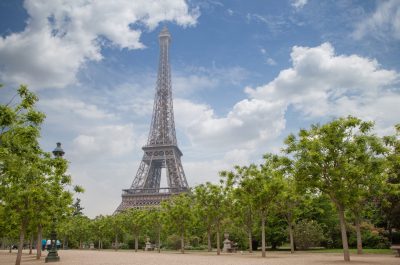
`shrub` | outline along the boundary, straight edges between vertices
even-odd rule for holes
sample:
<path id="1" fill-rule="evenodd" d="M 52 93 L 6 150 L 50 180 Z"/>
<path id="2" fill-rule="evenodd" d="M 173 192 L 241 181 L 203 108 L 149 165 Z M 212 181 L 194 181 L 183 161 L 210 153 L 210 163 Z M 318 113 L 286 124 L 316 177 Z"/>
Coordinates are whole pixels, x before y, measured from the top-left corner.
<path id="1" fill-rule="evenodd" d="M 323 231 L 321 227 L 316 221 L 310 220 L 302 220 L 295 225 L 294 236 L 296 247 L 300 249 L 307 249 L 311 247 L 316 247 L 320 246 L 321 241 L 324 240 L 324 236 Z"/>
<path id="2" fill-rule="evenodd" d="M 361 225 L 361 235 L 363 246 L 363 247 L 367 248 L 380 249 L 388 248 L 390 245 L 390 243 L 388 239 L 384 234 L 384 230 L 380 228 L 377 228 L 372 224 L 365 222 L 364 221 Z M 349 229 L 350 235 L 349 240 L 349 244 L 352 248 L 357 246 L 356 235 L 355 227 L 351 227 L 351 229 Z"/>
<path id="3" fill-rule="evenodd" d="M 181 248 L 181 240 L 180 236 L 176 235 L 171 235 L 166 238 L 165 247 L 168 249 L 172 249 L 177 250 Z"/>

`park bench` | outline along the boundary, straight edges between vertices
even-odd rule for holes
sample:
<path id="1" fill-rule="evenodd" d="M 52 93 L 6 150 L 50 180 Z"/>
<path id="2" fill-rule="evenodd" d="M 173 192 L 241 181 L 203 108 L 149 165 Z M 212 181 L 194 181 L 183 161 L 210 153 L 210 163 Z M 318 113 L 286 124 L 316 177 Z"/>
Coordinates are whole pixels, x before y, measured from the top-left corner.
<path id="1" fill-rule="evenodd" d="M 391 246 L 392 251 L 393 250 L 397 250 L 398 255 L 396 256 L 400 257 L 400 245 L 395 245 Z"/>

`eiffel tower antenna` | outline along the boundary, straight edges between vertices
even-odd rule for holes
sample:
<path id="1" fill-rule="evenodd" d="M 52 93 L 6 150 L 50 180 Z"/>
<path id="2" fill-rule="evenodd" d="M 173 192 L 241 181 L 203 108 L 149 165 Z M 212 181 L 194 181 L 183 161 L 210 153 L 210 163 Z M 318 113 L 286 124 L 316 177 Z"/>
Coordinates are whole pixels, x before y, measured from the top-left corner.
<path id="1" fill-rule="evenodd" d="M 129 208 L 139 208 L 159 205 L 161 201 L 167 199 L 170 195 L 188 192 L 189 188 L 182 165 L 181 160 L 182 153 L 178 147 L 177 142 L 175 129 L 171 79 L 171 70 L 169 60 L 169 49 L 171 42 L 171 36 L 165 24 L 159 35 L 160 54 L 156 90 L 154 100 L 152 120 L 148 137 L 147 143 L 143 148 L 144 154 L 138 170 L 130 188 L 123 190 L 122 197 L 122 201 L 116 211 L 119 212 Z M 160 187 L 161 173 L 162 169 L 166 169 L 166 174 L 168 187 Z"/>

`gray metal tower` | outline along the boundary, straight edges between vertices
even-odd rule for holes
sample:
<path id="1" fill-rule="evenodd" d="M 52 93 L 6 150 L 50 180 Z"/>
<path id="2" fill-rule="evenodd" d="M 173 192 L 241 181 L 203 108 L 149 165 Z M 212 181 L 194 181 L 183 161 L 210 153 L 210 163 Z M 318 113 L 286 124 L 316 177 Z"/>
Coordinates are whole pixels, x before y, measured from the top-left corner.
<path id="1" fill-rule="evenodd" d="M 166 199 L 173 194 L 185 192 L 189 189 L 182 165 L 180 160 L 182 153 L 178 147 L 176 138 L 174 118 L 171 79 L 171 71 L 169 61 L 169 48 L 171 41 L 171 35 L 165 26 L 159 34 L 160 53 L 158 74 L 156 91 L 154 100 L 152 120 L 147 143 L 143 148 L 144 154 L 138 170 L 130 188 L 123 190 L 122 201 L 116 211 L 119 212 L 129 208 L 138 208 L 150 206 L 159 205 L 161 201 Z M 165 168 L 168 186 L 164 188 L 160 187 L 161 173 L 163 168 Z"/>

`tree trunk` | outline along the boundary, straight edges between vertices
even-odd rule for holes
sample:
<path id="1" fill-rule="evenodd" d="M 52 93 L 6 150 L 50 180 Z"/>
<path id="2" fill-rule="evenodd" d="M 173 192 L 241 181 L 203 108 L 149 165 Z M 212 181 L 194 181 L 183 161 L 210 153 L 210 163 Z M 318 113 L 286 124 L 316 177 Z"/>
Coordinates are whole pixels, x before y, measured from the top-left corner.
<path id="1" fill-rule="evenodd" d="M 252 253 L 252 232 L 250 229 L 248 232 L 249 247 L 249 253 Z"/>
<path id="2" fill-rule="evenodd" d="M 357 243 L 357 254 L 361 255 L 363 251 L 362 246 L 362 240 L 361 233 L 360 222 L 361 224 L 360 218 L 358 214 L 356 214 L 355 222 L 356 226 Z"/>
<path id="3" fill-rule="evenodd" d="M 350 257 L 348 243 L 346 228 L 344 212 L 344 209 L 342 205 L 338 205 L 338 209 L 340 222 L 341 230 L 341 235 L 343 248 L 344 258 L 345 261 L 350 261 Z"/>
<path id="4" fill-rule="evenodd" d="M 220 255 L 221 250 L 220 249 L 220 234 L 219 223 L 217 226 L 216 236 L 217 238 L 217 255 Z"/>
<path id="5" fill-rule="evenodd" d="M 161 228 L 159 225 L 158 230 L 158 253 L 162 252 L 161 251 Z"/>
<path id="6" fill-rule="evenodd" d="M 41 258 L 42 244 L 42 226 L 40 223 L 37 228 L 38 229 L 37 232 L 37 246 L 36 259 L 40 259 Z"/>
<path id="7" fill-rule="evenodd" d="M 115 239 L 115 245 L 114 248 L 116 252 L 118 249 L 118 237 L 116 234 Z"/>
<path id="8" fill-rule="evenodd" d="M 139 251 L 138 250 L 138 237 L 139 236 L 135 235 L 135 252 Z"/>
<path id="9" fill-rule="evenodd" d="M 208 252 L 211 252 L 212 251 L 211 240 L 211 228 L 208 228 L 207 231 L 208 246 Z"/>
<path id="10" fill-rule="evenodd" d="M 293 225 L 291 221 L 289 223 L 289 233 L 290 241 L 291 253 L 294 253 L 294 244 L 293 229 Z"/>
<path id="11" fill-rule="evenodd" d="M 182 232 L 181 235 L 181 253 L 184 254 L 184 232 Z"/>
<path id="12" fill-rule="evenodd" d="M 28 223 L 24 220 L 23 222 L 22 220 L 20 231 L 19 240 L 18 251 L 16 260 L 15 265 L 19 265 L 21 264 L 22 252 L 24 241 L 25 232 L 26 228 L 26 223 Z"/>
<path id="13" fill-rule="evenodd" d="M 265 215 L 266 214 L 262 213 L 261 221 L 262 229 L 262 257 L 266 257 L 266 252 L 265 235 Z"/>
<path id="14" fill-rule="evenodd" d="M 29 242 L 29 255 L 32 255 L 32 251 L 33 239 L 33 234 L 32 234 L 30 239 Z"/>

